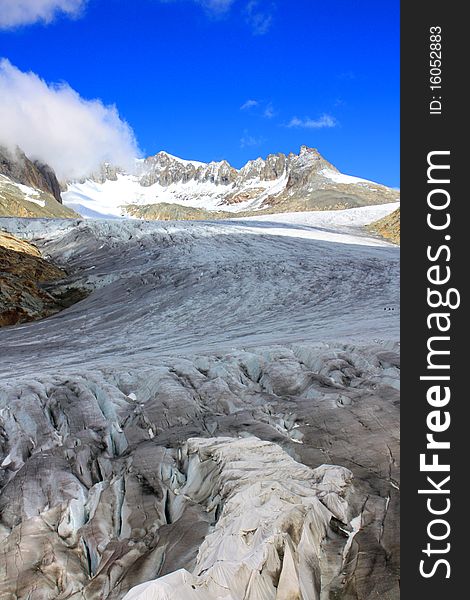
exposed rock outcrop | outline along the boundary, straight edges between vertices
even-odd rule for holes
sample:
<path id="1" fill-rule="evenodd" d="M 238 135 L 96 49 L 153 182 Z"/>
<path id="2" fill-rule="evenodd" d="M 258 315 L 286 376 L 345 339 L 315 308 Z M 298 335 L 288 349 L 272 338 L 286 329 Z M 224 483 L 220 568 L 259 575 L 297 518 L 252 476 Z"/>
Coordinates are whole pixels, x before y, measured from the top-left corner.
<path id="1" fill-rule="evenodd" d="M 6 149 L 0 146 L 0 174 L 5 175 L 15 182 L 26 185 L 49 194 L 54 197 L 57 202 L 62 203 L 60 185 L 53 170 L 47 165 L 39 161 L 31 161 L 19 148 L 14 152 L 10 152 Z"/>
<path id="2" fill-rule="evenodd" d="M 400 209 L 399 209 L 377 221 L 368 225 L 368 229 L 397 244 L 400 244 Z"/>
<path id="3" fill-rule="evenodd" d="M 130 216 L 146 220 L 157 220 L 161 221 L 178 220 L 201 220 L 224 219 L 230 218 L 234 216 L 233 214 L 225 211 L 213 211 L 170 203 L 157 203 L 159 204 L 139 205 L 129 205 L 125 207 L 126 213 Z"/>
<path id="4" fill-rule="evenodd" d="M 59 311 L 86 296 L 85 292 L 76 288 L 68 289 L 59 289 L 46 285 L 66 277 L 66 272 L 53 264 L 43 259 L 38 249 L 34 246 L 7 233 L 0 231 L 0 327 L 45 318 Z"/>
<path id="5" fill-rule="evenodd" d="M 67 218 L 76 217 L 77 213 L 62 204 L 61 191 L 60 185 L 53 170 L 48 166 L 39 161 L 31 161 L 19 148 L 12 152 L 0 146 L 0 216 L 39 217 L 56 217 Z"/>

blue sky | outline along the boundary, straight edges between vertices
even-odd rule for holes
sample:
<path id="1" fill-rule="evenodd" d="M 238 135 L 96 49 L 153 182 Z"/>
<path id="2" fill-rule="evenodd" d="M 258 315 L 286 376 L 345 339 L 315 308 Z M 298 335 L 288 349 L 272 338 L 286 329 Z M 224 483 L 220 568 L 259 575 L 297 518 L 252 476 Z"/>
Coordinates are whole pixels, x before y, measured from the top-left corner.
<path id="1" fill-rule="evenodd" d="M 366 0 L 166 0 L 89 0 L 78 16 L 60 16 L 48 24 L 40 23 L 0 30 L 0 54 L 22 71 L 32 71 L 48 82 L 66 82 L 85 99 L 99 98 L 106 104 L 115 104 L 122 118 L 130 124 L 144 154 L 153 154 L 162 149 L 185 158 L 207 161 L 225 158 L 238 168 L 249 159 L 275 152 L 298 152 L 301 143 L 318 148 L 323 155 L 344 172 L 399 187 L 399 0 L 370 1 Z"/>

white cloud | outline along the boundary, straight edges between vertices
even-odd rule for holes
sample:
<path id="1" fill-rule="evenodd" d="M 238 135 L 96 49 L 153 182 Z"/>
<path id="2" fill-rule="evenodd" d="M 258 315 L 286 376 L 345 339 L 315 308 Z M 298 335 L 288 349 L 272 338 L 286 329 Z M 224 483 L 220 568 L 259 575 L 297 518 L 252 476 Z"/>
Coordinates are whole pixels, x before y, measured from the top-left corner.
<path id="1" fill-rule="evenodd" d="M 301 119 L 297 117 L 293 117 L 286 127 L 295 128 L 317 129 L 326 128 L 331 128 L 335 127 L 339 124 L 336 119 L 330 115 L 326 114 L 322 114 L 318 119 L 314 119 L 308 118 Z"/>
<path id="2" fill-rule="evenodd" d="M 71 17 L 79 16 L 89 0 L 0 0 L 0 29 L 8 29 L 40 22 L 47 24 L 62 14 Z M 260 10 L 258 0 L 250 0 L 245 7 L 245 18 L 255 34 L 265 34 L 270 27 L 272 18 L 269 12 Z M 190 0 L 202 7 L 210 16 L 219 17 L 226 15 L 230 10 L 236 0 Z M 164 3 L 173 2 L 179 0 L 159 0 Z"/>
<path id="3" fill-rule="evenodd" d="M 246 131 L 245 129 L 244 134 L 240 140 L 240 148 L 259 146 L 263 144 L 265 140 L 264 138 L 260 137 L 255 137 L 249 134 L 247 130 Z"/>
<path id="4" fill-rule="evenodd" d="M 253 108 L 259 105 L 259 102 L 256 100 L 252 99 L 248 99 L 240 108 L 240 110 L 246 110 L 252 108 Z"/>
<path id="5" fill-rule="evenodd" d="M 264 100 L 247 99 L 240 107 L 240 110 L 244 111 L 248 111 L 252 109 L 259 109 L 254 112 L 265 117 L 265 118 L 270 119 L 276 116 L 277 112 L 274 108 L 272 102 L 267 102 Z"/>
<path id="6" fill-rule="evenodd" d="M 271 26 L 273 21 L 273 16 L 271 11 L 275 8 L 273 4 L 268 7 L 265 6 L 261 7 L 259 0 L 250 0 L 245 7 L 245 14 L 247 23 L 251 28 L 254 35 L 263 35 L 267 33 Z"/>
<path id="7" fill-rule="evenodd" d="M 205 11 L 208 15 L 217 17 L 225 15 L 229 11 L 233 4 L 234 4 L 235 0 L 159 0 L 159 2 L 168 4 L 169 3 L 173 3 L 187 1 L 200 5 Z"/>
<path id="8" fill-rule="evenodd" d="M 276 111 L 275 111 L 272 103 L 268 103 L 263 113 L 265 117 L 269 119 L 273 118 L 277 114 Z"/>
<path id="9" fill-rule="evenodd" d="M 121 119 L 115 106 L 106 106 L 99 100 L 85 100 L 67 84 L 49 85 L 32 72 L 24 73 L 5 59 L 0 60 L 0 144 L 12 150 L 19 146 L 29 158 L 43 160 L 54 169 L 60 179 L 81 178 L 96 170 L 102 162 L 109 162 L 115 165 L 130 168 L 138 154 L 137 144 L 132 130 L 126 122 Z"/>
<path id="10" fill-rule="evenodd" d="M 8 29 L 40 22 L 47 24 L 62 14 L 71 17 L 79 16 L 89 0 L 0 0 L 0 29 Z M 270 11 L 265 8 L 261 9 L 259 0 L 249 0 L 244 10 L 246 20 L 255 35 L 264 35 L 271 26 L 272 18 Z M 230 10 L 236 0 L 190 0 L 202 7 L 210 16 L 219 17 L 226 15 Z M 159 0 L 165 3 L 179 1 L 177 0 Z"/>
<path id="11" fill-rule="evenodd" d="M 62 13 L 68 16 L 77 16 L 88 0 L 0 0 L 0 29 L 7 29 L 23 25 L 27 25 L 39 22 L 49 23 Z"/>
<path id="12" fill-rule="evenodd" d="M 235 0 L 196 0 L 197 3 L 202 5 L 205 9 L 213 13 L 218 14 L 222 14 L 228 11 L 231 7 Z"/>

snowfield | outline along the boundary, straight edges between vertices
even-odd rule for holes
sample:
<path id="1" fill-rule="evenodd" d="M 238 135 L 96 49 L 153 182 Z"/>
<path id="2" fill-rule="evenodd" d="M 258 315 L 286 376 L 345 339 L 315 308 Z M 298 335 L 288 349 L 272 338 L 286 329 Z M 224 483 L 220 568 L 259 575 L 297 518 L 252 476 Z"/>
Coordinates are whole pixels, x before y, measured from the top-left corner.
<path id="1" fill-rule="evenodd" d="M 364 600 L 398 600 L 399 420 L 399 248 L 367 233 L 363 226 L 392 212 L 398 205 L 388 204 L 344 211 L 297 213 L 208 222 L 147 222 L 129 219 L 91 220 L 0 219 L 0 227 L 30 240 L 70 274 L 61 285 L 82 285 L 91 291 L 87 298 L 46 320 L 0 329 L 0 598 L 60 600 L 278 600 L 282 598 Z"/>
<path id="2" fill-rule="evenodd" d="M 173 183 L 167 186 L 156 184 L 149 186 L 142 186 L 139 182 L 139 176 L 118 174 L 115 181 L 107 180 L 103 183 L 97 183 L 91 180 L 87 180 L 83 183 L 77 182 L 69 184 L 66 192 L 62 193 L 63 203 L 77 212 L 85 218 L 114 218 L 127 215 L 124 206 L 130 204 L 143 205 L 157 203 L 179 204 L 183 206 L 215 211 L 238 212 L 245 210 L 252 210 L 258 208 L 269 195 L 277 193 L 284 189 L 287 179 L 285 175 L 274 181 L 270 182 L 262 181 L 258 178 L 252 179 L 240 192 L 248 192 L 254 189 L 258 190 L 256 198 L 234 204 L 227 204 L 223 202 L 227 194 L 236 191 L 233 185 L 219 185 L 209 182 L 190 181 Z M 177 160 L 187 164 L 194 164 L 189 161 Z"/>
<path id="3" fill-rule="evenodd" d="M 368 184 L 375 186 L 376 184 L 375 182 L 361 178 L 344 174 L 340 172 L 334 171 L 331 169 L 325 168 L 320 171 L 320 175 L 321 174 L 336 183 L 349 184 L 356 184 L 358 183 L 367 185 Z"/>

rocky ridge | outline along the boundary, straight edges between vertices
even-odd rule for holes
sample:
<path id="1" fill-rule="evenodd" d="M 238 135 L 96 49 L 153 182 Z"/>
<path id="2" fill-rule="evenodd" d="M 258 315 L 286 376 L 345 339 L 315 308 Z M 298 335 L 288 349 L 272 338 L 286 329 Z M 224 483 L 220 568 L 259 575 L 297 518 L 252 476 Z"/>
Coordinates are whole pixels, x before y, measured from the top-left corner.
<path id="1" fill-rule="evenodd" d="M 396 201 L 400 195 L 397 191 L 376 183 L 342 174 L 315 149 L 302 146 L 299 154 L 271 154 L 265 159 L 259 158 L 249 161 L 238 171 L 226 161 L 204 163 L 180 159 L 164 152 L 137 162 L 135 173 L 129 174 L 110 165 L 104 165 L 101 171 L 87 180 L 69 183 L 67 190 L 63 195 L 65 204 L 87 216 L 116 216 L 128 214 L 142 218 L 158 219 L 185 218 L 206 218 L 206 211 L 212 212 L 215 218 L 224 218 L 234 212 L 247 215 L 262 212 L 275 212 L 341 209 Z"/>
<path id="2" fill-rule="evenodd" d="M 298 154 L 271 154 L 265 159 L 259 158 L 249 161 L 240 169 L 235 169 L 226 161 L 205 163 L 180 159 L 165 152 L 137 161 L 134 172 L 129 174 L 112 165 L 104 164 L 99 171 L 84 180 L 60 184 L 51 168 L 37 161 L 30 160 L 18 149 L 13 153 L 0 147 L 0 216 L 73 218 L 79 216 L 103 218 L 129 216 L 144 219 L 169 220 L 196 220 L 229 218 L 235 213 L 239 216 L 297 211 L 332 210 L 393 202 L 399 198 L 399 192 L 373 182 L 342 174 L 315 149 L 303 146 Z"/>

